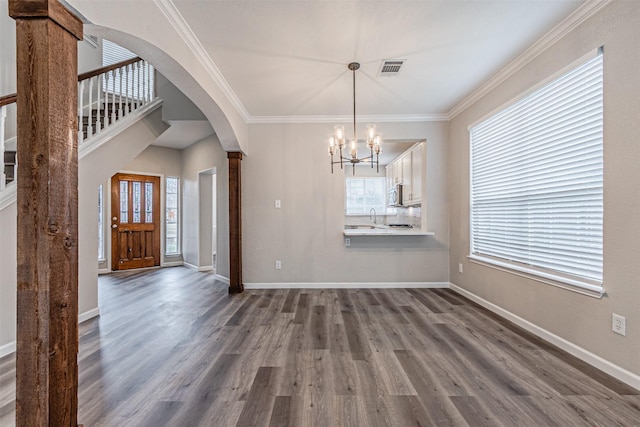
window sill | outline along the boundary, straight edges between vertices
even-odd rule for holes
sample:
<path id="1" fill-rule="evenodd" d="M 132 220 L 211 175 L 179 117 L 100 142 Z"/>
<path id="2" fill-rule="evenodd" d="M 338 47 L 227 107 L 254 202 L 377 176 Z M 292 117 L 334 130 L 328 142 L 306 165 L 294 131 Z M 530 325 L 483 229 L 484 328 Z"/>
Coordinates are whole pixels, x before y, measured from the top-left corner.
<path id="1" fill-rule="evenodd" d="M 471 262 L 488 267 L 530 279 L 549 285 L 557 287 L 584 295 L 595 298 L 600 299 L 606 294 L 603 287 L 595 284 L 537 270 L 533 268 L 522 267 L 508 262 L 478 255 L 470 254 L 467 257 Z"/>

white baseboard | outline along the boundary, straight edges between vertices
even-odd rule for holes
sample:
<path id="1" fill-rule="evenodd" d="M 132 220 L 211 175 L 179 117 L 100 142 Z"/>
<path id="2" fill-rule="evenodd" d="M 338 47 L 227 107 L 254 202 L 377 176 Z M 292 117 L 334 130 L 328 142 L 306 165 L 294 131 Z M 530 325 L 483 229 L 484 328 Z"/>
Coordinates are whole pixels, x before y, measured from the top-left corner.
<path id="1" fill-rule="evenodd" d="M 182 266 L 186 264 L 182 261 L 166 261 L 162 263 L 162 267 L 171 267 Z"/>
<path id="2" fill-rule="evenodd" d="M 100 311 L 99 307 L 95 307 L 97 308 L 92 309 L 80 314 L 78 317 L 78 323 L 81 323 L 87 320 L 91 319 L 100 315 Z"/>
<path id="3" fill-rule="evenodd" d="M 104 269 L 98 269 L 97 274 L 100 275 L 111 274 L 112 272 L 113 271 L 107 268 L 106 268 Z"/>
<path id="4" fill-rule="evenodd" d="M 449 282 L 330 282 L 326 283 L 306 282 L 286 282 L 284 283 L 244 283 L 244 289 L 387 289 L 410 288 L 449 288 Z"/>
<path id="5" fill-rule="evenodd" d="M 222 282 L 226 284 L 230 284 L 230 279 L 226 277 L 216 274 L 215 275 L 215 279 Z"/>
<path id="6" fill-rule="evenodd" d="M 98 307 L 95 308 L 80 314 L 78 317 L 78 323 L 81 323 L 87 320 L 91 319 L 100 315 L 100 311 Z M 1 346 L 0 347 L 0 358 L 13 353 L 16 351 L 16 341 L 13 341 Z"/>
<path id="7" fill-rule="evenodd" d="M 13 341 L 1 346 L 0 347 L 0 358 L 1 358 L 10 354 L 15 353 L 16 349 L 16 341 Z"/>
<path id="8" fill-rule="evenodd" d="M 182 265 L 197 271 L 200 272 L 212 271 L 213 270 L 213 266 L 212 265 L 208 266 L 203 266 L 199 267 L 189 263 L 185 262 L 184 261 Z"/>
<path id="9" fill-rule="evenodd" d="M 621 367 L 616 365 L 609 361 L 539 326 L 474 294 L 450 282 L 450 288 L 454 291 L 466 297 L 493 312 L 510 321 L 548 342 L 566 351 L 576 357 L 636 389 L 640 390 L 640 376 Z"/>
<path id="10" fill-rule="evenodd" d="M 198 267 L 185 261 L 183 261 L 183 266 L 190 268 L 190 269 L 197 270 Z"/>

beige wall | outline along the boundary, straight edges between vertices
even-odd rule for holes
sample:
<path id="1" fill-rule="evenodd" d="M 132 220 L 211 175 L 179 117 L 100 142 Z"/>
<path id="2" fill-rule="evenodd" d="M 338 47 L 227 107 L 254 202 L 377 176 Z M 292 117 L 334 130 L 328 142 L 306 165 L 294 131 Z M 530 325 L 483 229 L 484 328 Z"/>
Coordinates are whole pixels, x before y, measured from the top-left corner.
<path id="1" fill-rule="evenodd" d="M 450 122 L 449 170 L 451 221 L 451 282 L 583 348 L 636 374 L 640 374 L 640 273 L 640 196 L 640 145 L 637 137 L 640 133 L 640 4 L 636 2 L 615 1 L 565 36 L 534 60 Z M 501 271 L 468 262 L 469 246 L 469 143 L 467 126 L 481 118 L 590 51 L 603 45 L 605 50 L 604 67 L 604 174 L 604 285 L 607 295 L 600 300 L 557 288 Z M 627 337 L 610 332 L 612 312 L 627 317 Z M 464 263 L 464 274 L 458 274 L 458 263 Z"/>
<path id="2" fill-rule="evenodd" d="M 332 176 L 327 152 L 326 138 L 333 128 L 330 124 L 255 124 L 250 126 L 251 155 L 242 160 L 243 246 L 243 278 L 245 283 L 289 283 L 312 282 L 316 283 L 367 282 L 448 282 L 448 211 L 446 194 L 447 122 L 425 122 L 421 123 L 377 123 L 387 139 L 426 139 L 428 152 L 426 205 L 429 220 L 428 229 L 436 233 L 434 237 L 351 237 L 351 247 L 345 247 L 343 234 L 344 216 L 344 173 L 338 168 Z M 275 260 L 282 260 L 282 270 L 274 270 Z M 276 199 L 281 200 L 282 209 L 275 209 L 274 203 Z"/>
<path id="3" fill-rule="evenodd" d="M 126 165 L 122 170 L 133 172 L 155 174 L 159 174 L 168 177 L 180 177 L 182 174 L 182 154 L 181 150 L 156 146 L 149 146 L 141 153 Z"/>
<path id="4" fill-rule="evenodd" d="M 184 261 L 196 267 L 203 267 L 211 265 L 210 256 L 211 246 L 203 243 L 202 247 L 205 252 L 208 245 L 208 253 L 201 253 L 201 239 L 210 239 L 210 233 L 205 233 L 201 235 L 199 231 L 202 226 L 207 224 L 206 218 L 211 216 L 211 202 L 200 203 L 200 181 L 202 177 L 200 173 L 214 169 L 216 174 L 217 198 L 217 269 L 216 273 L 224 277 L 229 277 L 229 271 L 228 208 L 228 165 L 226 156 L 216 136 L 212 135 L 194 144 L 183 151 L 183 165 L 182 194 L 183 211 L 182 220 L 182 248 Z"/>

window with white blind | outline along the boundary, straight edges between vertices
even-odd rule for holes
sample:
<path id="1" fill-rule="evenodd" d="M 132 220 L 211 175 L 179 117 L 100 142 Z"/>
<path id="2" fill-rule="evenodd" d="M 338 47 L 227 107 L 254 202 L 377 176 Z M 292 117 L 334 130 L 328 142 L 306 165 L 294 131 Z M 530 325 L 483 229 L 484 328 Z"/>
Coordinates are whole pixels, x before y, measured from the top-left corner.
<path id="1" fill-rule="evenodd" d="M 471 259 L 534 276 L 546 282 L 592 295 L 602 295 L 603 267 L 603 54 L 599 51 L 595 56 L 558 78 L 481 122 L 470 127 L 471 161 Z"/>

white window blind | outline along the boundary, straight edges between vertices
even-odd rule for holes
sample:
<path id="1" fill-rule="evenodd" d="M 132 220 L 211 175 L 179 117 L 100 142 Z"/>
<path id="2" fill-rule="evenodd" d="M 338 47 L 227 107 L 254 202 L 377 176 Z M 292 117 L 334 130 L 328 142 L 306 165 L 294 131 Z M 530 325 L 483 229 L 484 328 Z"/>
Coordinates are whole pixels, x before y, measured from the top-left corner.
<path id="1" fill-rule="evenodd" d="M 584 287 L 601 289 L 603 255 L 603 55 L 599 54 L 590 60 L 470 129 L 471 153 L 471 255 L 494 257 L 504 264 L 530 268 L 543 274 L 557 272 L 581 283 L 584 278 Z"/>
<path id="2" fill-rule="evenodd" d="M 150 88 L 154 88 L 154 71 L 153 67 L 149 66 L 149 70 L 144 72 L 140 71 L 143 74 L 136 74 L 136 68 L 131 67 L 127 70 L 125 87 L 121 88 L 118 83 L 114 88 L 114 80 L 103 80 L 103 89 L 107 92 L 120 95 L 129 95 L 138 98 Z M 136 54 L 117 44 L 106 39 L 103 39 L 102 66 L 109 66 L 129 59 L 136 58 Z M 117 73 L 122 72 L 119 69 Z"/>

